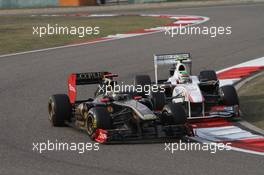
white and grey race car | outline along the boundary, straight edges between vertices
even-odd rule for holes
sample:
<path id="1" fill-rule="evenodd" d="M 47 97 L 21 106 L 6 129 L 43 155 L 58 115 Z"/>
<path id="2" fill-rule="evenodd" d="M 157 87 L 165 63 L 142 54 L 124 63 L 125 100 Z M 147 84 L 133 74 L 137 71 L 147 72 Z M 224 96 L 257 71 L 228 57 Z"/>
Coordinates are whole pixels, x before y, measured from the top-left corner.
<path id="1" fill-rule="evenodd" d="M 239 116 L 239 102 L 237 94 L 235 88 L 231 85 L 222 86 L 220 87 L 218 78 L 215 71 L 211 70 L 202 70 L 198 76 L 192 75 L 191 69 L 192 67 L 192 61 L 189 53 L 182 53 L 178 54 L 170 54 L 154 55 L 155 82 L 151 82 L 150 75 L 137 75 L 134 80 L 134 84 L 147 85 L 158 85 L 160 88 L 159 93 L 154 93 L 148 96 L 145 96 L 145 98 L 149 98 L 160 99 L 153 101 L 153 109 L 161 109 L 164 104 L 169 103 L 177 103 L 181 104 L 185 108 L 186 114 L 189 119 L 205 118 L 220 117 L 230 117 Z M 158 66 L 162 65 L 168 65 L 172 66 L 169 70 L 169 77 L 166 79 L 158 79 Z M 155 97 L 159 95 L 159 98 Z"/>

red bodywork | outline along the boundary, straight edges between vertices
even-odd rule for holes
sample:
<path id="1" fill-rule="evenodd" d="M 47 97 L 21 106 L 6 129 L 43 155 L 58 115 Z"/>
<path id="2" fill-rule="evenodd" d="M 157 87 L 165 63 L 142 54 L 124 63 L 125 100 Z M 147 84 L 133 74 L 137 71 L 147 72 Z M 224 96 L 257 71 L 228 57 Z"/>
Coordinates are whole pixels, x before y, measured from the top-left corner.
<path id="1" fill-rule="evenodd" d="M 76 74 L 71 74 L 68 79 L 68 95 L 70 99 L 70 103 L 73 104 L 75 103 L 77 94 L 76 81 L 76 76 L 77 78 Z"/>

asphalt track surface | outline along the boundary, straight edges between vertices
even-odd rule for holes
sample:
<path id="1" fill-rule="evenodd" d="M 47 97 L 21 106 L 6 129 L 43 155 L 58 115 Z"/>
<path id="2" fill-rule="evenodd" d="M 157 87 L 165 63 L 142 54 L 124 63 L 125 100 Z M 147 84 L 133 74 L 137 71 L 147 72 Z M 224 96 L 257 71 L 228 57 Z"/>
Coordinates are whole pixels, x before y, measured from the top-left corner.
<path id="1" fill-rule="evenodd" d="M 210 21 L 203 25 L 210 26 L 232 26 L 233 35 L 214 38 L 206 36 L 186 36 L 174 38 L 170 38 L 162 33 L 131 38 L 77 47 L 0 58 L 0 114 L 1 118 L 0 125 L 0 174 L 25 174 L 29 175 L 50 174 L 82 174 L 133 175 L 140 174 L 145 175 L 149 174 L 154 175 L 166 174 L 171 175 L 182 174 L 212 174 L 216 175 L 245 174 L 259 175 L 263 174 L 264 158 L 260 156 L 232 151 L 219 152 L 215 154 L 201 151 L 179 151 L 173 154 L 164 151 L 164 143 L 148 144 L 100 145 L 100 151 L 94 151 L 81 154 L 74 152 L 48 152 L 41 154 L 32 151 L 32 142 L 50 141 L 73 142 L 90 142 L 88 136 L 70 128 L 52 128 L 47 118 L 47 100 L 50 94 L 66 92 L 66 78 L 72 72 L 107 70 L 120 74 L 120 79 L 130 81 L 135 73 L 146 73 L 153 74 L 152 54 L 182 51 L 191 52 L 194 60 L 194 73 L 204 68 L 217 70 L 255 58 L 262 57 L 264 53 L 264 5 L 257 5 L 246 5 L 210 7 L 162 10 L 149 11 L 144 13 L 158 13 L 200 15 L 211 17 Z"/>

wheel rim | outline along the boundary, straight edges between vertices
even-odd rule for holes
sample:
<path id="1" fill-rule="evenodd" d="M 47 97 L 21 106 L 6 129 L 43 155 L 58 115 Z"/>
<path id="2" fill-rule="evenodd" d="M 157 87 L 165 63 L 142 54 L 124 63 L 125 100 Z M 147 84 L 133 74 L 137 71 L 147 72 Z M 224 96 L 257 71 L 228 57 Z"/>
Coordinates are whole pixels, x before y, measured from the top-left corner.
<path id="1" fill-rule="evenodd" d="M 86 122 L 86 130 L 89 136 L 91 136 L 93 134 L 94 130 L 93 124 L 93 120 L 92 116 L 88 116 Z"/>
<path id="2" fill-rule="evenodd" d="M 168 124 L 168 112 L 166 110 L 162 112 L 162 124 L 164 125 Z"/>
<path id="3" fill-rule="evenodd" d="M 54 114 L 55 116 L 54 103 L 52 102 L 50 102 L 48 106 L 49 116 L 49 120 L 52 121 Z"/>

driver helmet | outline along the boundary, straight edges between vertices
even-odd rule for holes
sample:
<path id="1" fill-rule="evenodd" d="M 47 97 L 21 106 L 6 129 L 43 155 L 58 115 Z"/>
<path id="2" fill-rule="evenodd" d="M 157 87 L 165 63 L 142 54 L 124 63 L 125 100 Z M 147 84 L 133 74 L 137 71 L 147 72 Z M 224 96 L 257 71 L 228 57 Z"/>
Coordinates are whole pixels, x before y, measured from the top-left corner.
<path id="1" fill-rule="evenodd" d="M 180 84 L 189 83 L 190 81 L 190 77 L 187 71 L 179 71 L 178 77 L 180 78 L 178 80 Z"/>

